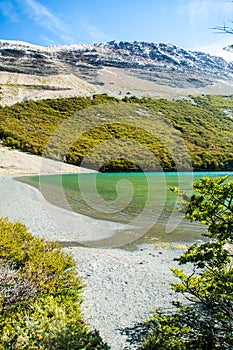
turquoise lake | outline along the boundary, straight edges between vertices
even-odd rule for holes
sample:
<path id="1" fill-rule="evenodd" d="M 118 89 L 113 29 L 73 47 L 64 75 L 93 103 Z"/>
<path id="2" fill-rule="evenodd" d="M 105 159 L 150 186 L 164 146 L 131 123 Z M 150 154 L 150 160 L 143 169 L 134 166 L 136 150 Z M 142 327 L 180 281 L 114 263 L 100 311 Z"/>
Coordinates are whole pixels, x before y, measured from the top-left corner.
<path id="1" fill-rule="evenodd" d="M 227 172 L 199 172 L 195 173 L 114 173 L 82 174 L 76 175 L 72 174 L 58 175 L 29 176 L 16 178 L 21 182 L 31 185 L 39 189 L 47 201 L 57 206 L 97 219 L 126 224 L 130 228 L 118 236 L 121 241 L 120 235 L 124 234 L 133 236 L 129 239 L 133 242 L 133 237 L 136 232 L 140 232 L 135 239 L 137 243 L 161 241 L 164 242 L 189 242 L 200 238 L 201 234 L 205 232 L 205 227 L 198 223 L 191 223 L 184 219 L 182 214 L 178 212 L 178 197 L 168 188 L 172 187 L 178 187 L 191 195 L 193 182 L 198 180 L 206 176 L 214 177 L 228 175 L 232 178 L 233 173 Z"/>

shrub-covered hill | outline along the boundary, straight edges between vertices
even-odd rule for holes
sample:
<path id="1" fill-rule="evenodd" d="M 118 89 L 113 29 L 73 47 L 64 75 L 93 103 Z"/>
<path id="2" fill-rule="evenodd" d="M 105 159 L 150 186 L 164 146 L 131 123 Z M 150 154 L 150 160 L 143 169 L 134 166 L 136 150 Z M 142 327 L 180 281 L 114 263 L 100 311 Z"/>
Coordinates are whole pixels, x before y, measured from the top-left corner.
<path id="1" fill-rule="evenodd" d="M 137 171 L 141 169 L 149 171 L 159 171 L 162 167 L 164 171 L 176 171 L 176 160 L 173 152 L 180 153 L 172 148 L 170 141 L 173 134 L 185 143 L 192 162 L 194 170 L 212 171 L 217 170 L 233 170 L 233 96 L 221 96 L 211 95 L 192 97 L 188 100 L 170 101 L 172 100 L 130 97 L 120 100 L 103 94 L 90 97 L 81 97 L 43 100 L 39 101 L 27 101 L 6 107 L 0 107 L 0 137 L 4 145 L 61 160 L 71 163 L 105 171 Z M 187 159 L 183 159 L 183 170 L 187 169 Z M 134 112 L 140 115 L 136 124 Z M 170 125 L 168 134 L 165 124 Z M 63 124 L 63 129 L 59 126 Z"/>

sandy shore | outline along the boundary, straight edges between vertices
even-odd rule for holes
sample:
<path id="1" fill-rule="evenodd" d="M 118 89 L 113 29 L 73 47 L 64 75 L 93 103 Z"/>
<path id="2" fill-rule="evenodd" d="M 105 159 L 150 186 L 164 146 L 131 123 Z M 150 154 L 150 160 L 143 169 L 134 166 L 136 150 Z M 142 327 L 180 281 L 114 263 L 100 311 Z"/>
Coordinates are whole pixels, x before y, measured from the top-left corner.
<path id="1" fill-rule="evenodd" d="M 79 247 L 66 248 L 78 262 L 78 268 L 85 284 L 83 309 L 84 315 L 91 327 L 99 330 L 101 335 L 110 345 L 112 350 L 134 349 L 134 345 L 126 342 L 131 330 L 135 325 L 149 316 L 150 310 L 160 307 L 170 307 L 169 302 L 174 299 L 174 295 L 168 283 L 173 279 L 170 268 L 178 265 L 172 260 L 184 251 L 179 247 L 173 245 L 164 247 L 150 244 L 138 247 L 134 252 L 121 249 L 103 249 Z M 56 239 L 60 241 L 93 239 L 100 233 L 106 237 L 110 236 L 123 225 L 98 221 L 49 204 L 38 190 L 15 180 L 13 176 L 42 173 L 89 172 L 89 169 L 83 169 L 52 161 L 43 161 L 40 157 L 0 147 L 0 188 L 0 217 L 8 217 L 10 221 L 20 221 L 26 224 L 29 231 L 38 236 L 49 239 Z"/>
<path id="2" fill-rule="evenodd" d="M 17 150 L 12 150 L 5 147 L 0 146 L 0 175 L 10 175 L 14 176 L 18 175 L 41 174 L 49 174 L 72 173 L 90 173 L 95 171 L 89 169 L 83 168 L 44 158 L 29 153 L 25 153 Z"/>

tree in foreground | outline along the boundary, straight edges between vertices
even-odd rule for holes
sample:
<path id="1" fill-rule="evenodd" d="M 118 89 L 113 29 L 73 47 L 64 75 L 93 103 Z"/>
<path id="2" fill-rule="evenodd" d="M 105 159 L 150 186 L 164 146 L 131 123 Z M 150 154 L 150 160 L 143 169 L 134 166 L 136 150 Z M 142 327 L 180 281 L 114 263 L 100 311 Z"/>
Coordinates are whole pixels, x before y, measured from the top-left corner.
<path id="1" fill-rule="evenodd" d="M 175 311 L 168 313 L 157 310 L 146 323 L 149 333 L 140 348 L 144 350 L 169 349 L 184 350 L 188 349 L 203 350 L 212 350 L 216 349 L 227 350 L 233 349 L 233 265 L 231 253 L 233 240 L 233 181 L 228 181 L 226 177 L 216 179 L 204 178 L 199 182 L 194 184 L 194 188 L 197 194 L 192 196 L 185 217 L 192 221 L 198 221 L 208 226 L 207 234 L 208 241 L 190 246 L 188 250 L 178 259 L 180 265 L 190 263 L 194 266 L 192 274 L 188 275 L 181 269 L 172 269 L 174 275 L 180 279 L 180 283 L 172 284 L 173 289 L 178 293 L 185 295 L 189 302 L 185 304 L 174 302 Z M 187 206 L 188 202 L 184 200 L 183 204 Z M 180 194 L 184 199 L 186 194 Z"/>
<path id="2" fill-rule="evenodd" d="M 104 343 L 96 331 L 90 331 L 85 324 L 82 317 L 80 307 L 82 300 L 82 282 L 78 276 L 76 264 L 70 255 L 64 253 L 62 249 L 57 243 L 45 241 L 34 237 L 26 230 L 25 226 L 19 223 L 12 224 L 6 219 L 0 219 L 0 350 L 20 350 L 24 349 L 37 350 L 63 350 L 82 350 L 86 349 L 93 350 L 106 350 L 110 347 Z"/>

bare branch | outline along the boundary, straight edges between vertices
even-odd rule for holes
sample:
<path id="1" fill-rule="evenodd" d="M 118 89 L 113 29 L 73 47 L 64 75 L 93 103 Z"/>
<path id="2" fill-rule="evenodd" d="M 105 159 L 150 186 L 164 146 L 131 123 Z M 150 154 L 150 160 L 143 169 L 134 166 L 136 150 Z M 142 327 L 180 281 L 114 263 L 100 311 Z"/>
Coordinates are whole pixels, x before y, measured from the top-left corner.
<path id="1" fill-rule="evenodd" d="M 11 309 L 19 304 L 26 304 L 35 296 L 37 292 L 37 286 L 28 279 L 24 279 L 20 278 L 18 270 L 13 269 L 9 265 L 5 263 L 0 263 L 0 295 L 1 307 L 2 311 L 5 311 Z"/>

